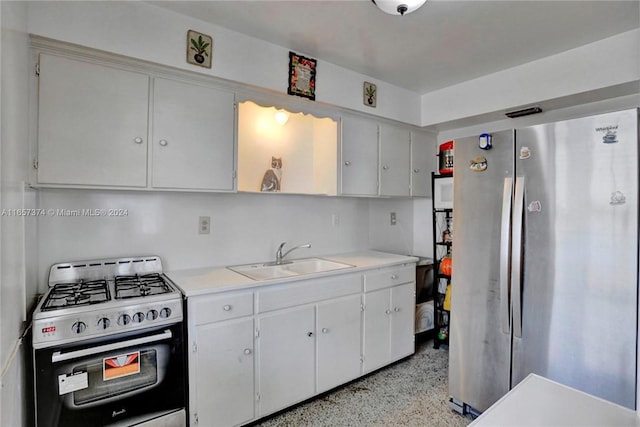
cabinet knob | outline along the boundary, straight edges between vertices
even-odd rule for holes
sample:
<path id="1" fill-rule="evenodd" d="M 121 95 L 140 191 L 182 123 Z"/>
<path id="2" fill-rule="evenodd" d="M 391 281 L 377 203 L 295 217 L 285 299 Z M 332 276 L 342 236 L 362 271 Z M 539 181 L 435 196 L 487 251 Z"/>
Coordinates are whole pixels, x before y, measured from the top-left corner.
<path id="1" fill-rule="evenodd" d="M 384 170 L 388 170 L 389 168 L 389 166 L 388 165 L 384 165 L 382 169 Z"/>
<path id="2" fill-rule="evenodd" d="M 399 307 L 395 307 L 394 310 L 394 312 L 399 312 L 400 310 L 400 308 Z"/>
<path id="3" fill-rule="evenodd" d="M 159 141 L 159 144 L 164 147 L 166 147 L 168 145 L 168 141 L 164 139 L 163 139 Z"/>
<path id="4" fill-rule="evenodd" d="M 398 278 L 398 276 L 396 274 L 392 274 L 391 277 L 392 280 L 394 280 Z"/>
<path id="5" fill-rule="evenodd" d="M 244 354 L 246 355 L 250 355 L 252 352 L 252 350 L 248 348 L 244 349 Z"/>
<path id="6" fill-rule="evenodd" d="M 224 311 L 231 311 L 232 307 L 231 305 L 224 305 L 223 308 Z"/>
<path id="7" fill-rule="evenodd" d="M 329 332 L 329 329 L 327 328 L 322 328 L 322 333 L 326 333 L 325 334 Z"/>
<path id="8" fill-rule="evenodd" d="M 350 161 L 346 161 L 344 162 L 345 166 L 350 166 L 351 164 L 351 162 Z"/>
<path id="9" fill-rule="evenodd" d="M 414 169 L 414 173 L 419 173 L 420 171 L 420 169 Z"/>
<path id="10" fill-rule="evenodd" d="M 313 332 L 309 332 L 307 333 L 308 337 L 312 337 L 313 336 Z"/>
<path id="11" fill-rule="evenodd" d="M 391 315 L 391 312 L 388 308 L 386 311 L 385 309 L 385 314 L 389 315 L 390 313 Z"/>
<path id="12" fill-rule="evenodd" d="M 143 143 L 143 139 L 140 137 L 136 137 L 135 139 L 134 137 L 134 142 L 137 144 L 141 144 Z"/>

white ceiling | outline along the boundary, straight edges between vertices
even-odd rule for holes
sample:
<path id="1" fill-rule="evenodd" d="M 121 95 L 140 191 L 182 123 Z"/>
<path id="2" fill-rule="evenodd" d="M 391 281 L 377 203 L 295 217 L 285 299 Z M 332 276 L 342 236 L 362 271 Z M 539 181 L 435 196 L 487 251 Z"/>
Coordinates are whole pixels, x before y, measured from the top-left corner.
<path id="1" fill-rule="evenodd" d="M 345 0 L 335 1 L 313 0 L 279 1 L 214 0 L 210 1 L 158 1 L 154 4 L 309 55 L 421 94 L 561 52 L 636 28 L 640 26 L 640 1 L 525 0 L 509 1 L 486 1 L 430 0 L 420 9 L 403 17 L 388 15 L 378 10 L 370 0 Z"/>

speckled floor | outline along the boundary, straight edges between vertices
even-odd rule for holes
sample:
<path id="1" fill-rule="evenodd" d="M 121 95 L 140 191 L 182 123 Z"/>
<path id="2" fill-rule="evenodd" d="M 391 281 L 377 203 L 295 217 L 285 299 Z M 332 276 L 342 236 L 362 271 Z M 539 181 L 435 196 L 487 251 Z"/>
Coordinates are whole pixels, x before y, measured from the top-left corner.
<path id="1" fill-rule="evenodd" d="M 463 417 L 449 409 L 447 405 L 448 395 L 447 377 L 448 353 L 446 349 L 435 350 L 431 340 L 416 343 L 416 355 L 334 391 L 267 419 L 255 425 L 263 427 L 286 426 L 354 426 L 436 426 L 459 427 L 466 426 L 473 420 L 469 416 Z"/>

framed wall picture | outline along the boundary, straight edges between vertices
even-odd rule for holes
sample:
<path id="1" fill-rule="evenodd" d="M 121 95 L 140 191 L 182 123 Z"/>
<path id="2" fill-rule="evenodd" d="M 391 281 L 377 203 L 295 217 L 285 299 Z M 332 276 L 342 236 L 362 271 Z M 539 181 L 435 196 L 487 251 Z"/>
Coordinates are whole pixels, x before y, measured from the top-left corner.
<path id="1" fill-rule="evenodd" d="M 363 101 L 364 105 L 369 106 L 374 108 L 376 107 L 377 91 L 377 87 L 374 83 L 364 82 L 363 87 Z"/>
<path id="2" fill-rule="evenodd" d="M 212 37 L 202 33 L 190 29 L 187 34 L 187 50 L 186 54 L 187 62 L 191 64 L 207 68 L 211 68 L 212 64 Z"/>
<path id="3" fill-rule="evenodd" d="M 315 101 L 315 83 L 317 68 L 317 60 L 305 57 L 297 54 L 293 52 L 289 52 L 289 81 L 287 93 L 290 95 L 294 95 L 304 97 Z"/>

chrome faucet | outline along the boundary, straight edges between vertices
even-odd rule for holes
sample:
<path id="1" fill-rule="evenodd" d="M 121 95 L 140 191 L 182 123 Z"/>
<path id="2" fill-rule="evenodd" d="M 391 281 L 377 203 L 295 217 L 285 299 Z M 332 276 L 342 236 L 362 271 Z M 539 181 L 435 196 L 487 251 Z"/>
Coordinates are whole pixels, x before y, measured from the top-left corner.
<path id="1" fill-rule="evenodd" d="M 276 258 L 275 265 L 278 265 L 283 264 L 283 260 L 288 254 L 297 249 L 302 248 L 309 248 L 312 246 L 309 244 L 305 244 L 296 246 L 290 249 L 283 254 L 282 250 L 286 243 L 287 242 L 282 242 L 279 246 L 277 251 L 276 254 Z"/>

